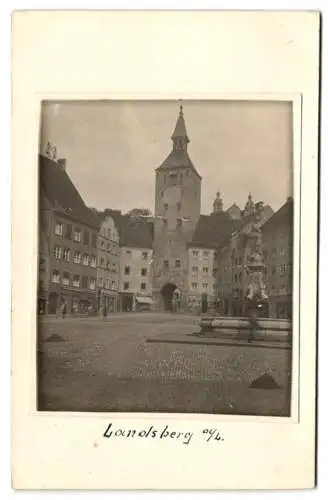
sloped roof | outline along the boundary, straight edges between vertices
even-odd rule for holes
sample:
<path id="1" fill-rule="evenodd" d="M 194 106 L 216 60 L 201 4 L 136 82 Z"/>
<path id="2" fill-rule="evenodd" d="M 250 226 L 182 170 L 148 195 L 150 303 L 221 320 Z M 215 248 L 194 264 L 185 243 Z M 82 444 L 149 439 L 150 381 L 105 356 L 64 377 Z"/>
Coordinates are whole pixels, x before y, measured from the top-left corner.
<path id="1" fill-rule="evenodd" d="M 39 154 L 39 164 L 40 186 L 41 192 L 50 204 L 54 210 L 62 211 L 71 217 L 81 222 L 96 228 L 100 224 L 94 213 L 86 206 L 84 202 L 65 169 L 56 162 Z"/>
<path id="2" fill-rule="evenodd" d="M 240 227 L 239 221 L 234 220 L 225 212 L 222 212 L 209 215 L 201 215 L 196 226 L 191 242 L 189 243 L 189 247 L 197 246 L 205 248 L 216 248 L 224 241 L 231 236 L 232 233 Z"/>
<path id="3" fill-rule="evenodd" d="M 201 180 L 201 177 L 194 166 L 191 160 L 187 151 L 185 150 L 172 150 L 169 154 L 164 161 L 156 170 L 161 170 L 166 169 L 190 167 L 197 175 Z"/>
<path id="4" fill-rule="evenodd" d="M 292 198 L 289 198 L 280 208 L 280 209 L 271 216 L 262 226 L 262 231 L 270 230 L 274 225 L 278 225 L 282 224 L 293 225 L 293 208 L 294 206 Z"/>
<path id="5" fill-rule="evenodd" d="M 147 219 L 131 217 L 124 215 L 121 220 L 120 233 L 120 246 L 136 247 L 139 248 L 151 249 L 153 244 L 154 228 L 153 223 L 147 220 Z"/>

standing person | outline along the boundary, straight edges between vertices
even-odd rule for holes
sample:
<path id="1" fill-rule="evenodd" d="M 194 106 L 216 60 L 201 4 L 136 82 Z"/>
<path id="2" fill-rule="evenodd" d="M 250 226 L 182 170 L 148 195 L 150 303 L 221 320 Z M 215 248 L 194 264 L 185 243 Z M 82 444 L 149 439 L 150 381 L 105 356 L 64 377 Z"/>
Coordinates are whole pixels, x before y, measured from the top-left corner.
<path id="1" fill-rule="evenodd" d="M 107 315 L 107 309 L 105 304 L 104 303 L 103 310 L 103 319 L 104 321 Z"/>
<path id="2" fill-rule="evenodd" d="M 248 343 L 251 343 L 255 336 L 257 327 L 257 316 L 256 309 L 254 306 L 251 311 L 250 322 L 250 335 L 248 341 Z"/>
<path id="3" fill-rule="evenodd" d="M 62 305 L 62 319 L 64 319 L 66 315 L 67 311 L 67 306 L 65 301 Z"/>

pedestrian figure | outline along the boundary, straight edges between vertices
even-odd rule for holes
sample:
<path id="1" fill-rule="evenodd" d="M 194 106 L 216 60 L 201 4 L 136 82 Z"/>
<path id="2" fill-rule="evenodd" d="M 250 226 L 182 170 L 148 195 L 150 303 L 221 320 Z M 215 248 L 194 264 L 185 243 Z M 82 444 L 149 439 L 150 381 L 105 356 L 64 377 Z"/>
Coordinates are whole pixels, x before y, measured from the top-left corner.
<path id="1" fill-rule="evenodd" d="M 107 315 L 107 310 L 105 304 L 103 307 L 103 319 L 104 321 Z"/>
<path id="2" fill-rule="evenodd" d="M 257 316 L 255 308 L 254 310 L 253 308 L 251 312 L 250 323 L 250 335 L 248 341 L 248 343 L 251 343 L 255 336 L 257 327 Z"/>
<path id="3" fill-rule="evenodd" d="M 62 308 L 62 318 L 64 319 L 66 315 L 67 311 L 67 308 L 66 303 L 63 303 Z"/>

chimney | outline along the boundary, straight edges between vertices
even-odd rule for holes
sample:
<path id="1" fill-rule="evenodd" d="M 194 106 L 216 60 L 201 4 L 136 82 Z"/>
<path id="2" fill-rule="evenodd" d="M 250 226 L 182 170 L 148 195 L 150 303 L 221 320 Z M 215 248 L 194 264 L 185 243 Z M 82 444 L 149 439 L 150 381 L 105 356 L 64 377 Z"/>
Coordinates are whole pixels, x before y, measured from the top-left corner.
<path id="1" fill-rule="evenodd" d="M 66 170 L 66 166 L 67 160 L 63 158 L 59 159 L 58 158 L 57 162 L 62 169 L 65 170 Z"/>

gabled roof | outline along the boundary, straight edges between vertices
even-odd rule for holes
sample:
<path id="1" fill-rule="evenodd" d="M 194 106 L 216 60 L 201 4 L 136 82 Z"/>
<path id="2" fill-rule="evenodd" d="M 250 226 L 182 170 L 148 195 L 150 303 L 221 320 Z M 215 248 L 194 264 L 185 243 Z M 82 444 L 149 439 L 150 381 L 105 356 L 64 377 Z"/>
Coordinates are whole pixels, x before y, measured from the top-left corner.
<path id="1" fill-rule="evenodd" d="M 131 217 L 124 215 L 121 220 L 120 237 L 120 246 L 136 247 L 137 248 L 151 249 L 153 244 L 154 228 L 153 223 L 146 219 Z"/>
<path id="2" fill-rule="evenodd" d="M 272 215 L 262 226 L 262 231 L 269 230 L 276 225 L 284 224 L 291 225 L 293 224 L 293 210 L 294 206 L 292 198 L 288 198 L 288 200 L 281 206 L 279 210 Z"/>
<path id="3" fill-rule="evenodd" d="M 85 204 L 82 198 L 74 185 L 67 172 L 63 167 L 56 162 L 39 154 L 39 164 L 40 186 L 41 192 L 53 209 L 60 211 L 70 217 L 95 228 L 99 227 L 99 221 L 95 215 Z"/>
<path id="4" fill-rule="evenodd" d="M 190 247 L 217 248 L 224 241 L 231 236 L 231 235 L 240 225 L 239 221 L 234 220 L 225 212 L 222 212 L 209 215 L 201 215 L 198 221 L 191 241 L 188 246 Z"/>

